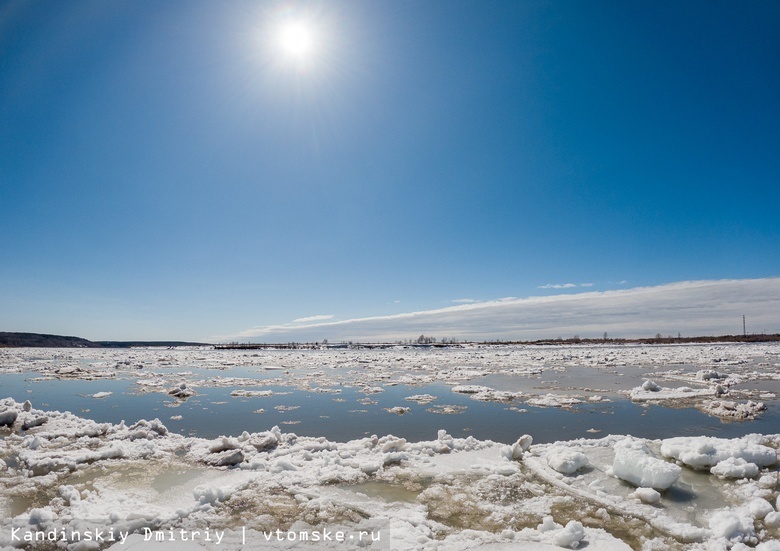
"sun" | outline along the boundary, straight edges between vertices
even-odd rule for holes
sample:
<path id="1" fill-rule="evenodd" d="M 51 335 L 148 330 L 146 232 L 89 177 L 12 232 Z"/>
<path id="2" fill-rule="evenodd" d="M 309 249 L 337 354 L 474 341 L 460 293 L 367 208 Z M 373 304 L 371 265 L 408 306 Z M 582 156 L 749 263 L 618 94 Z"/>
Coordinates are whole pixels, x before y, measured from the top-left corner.
<path id="1" fill-rule="evenodd" d="M 278 35 L 278 44 L 283 53 L 288 56 L 299 61 L 303 61 L 312 56 L 315 44 L 314 35 L 311 27 L 301 22 L 289 22 L 280 27 Z"/>

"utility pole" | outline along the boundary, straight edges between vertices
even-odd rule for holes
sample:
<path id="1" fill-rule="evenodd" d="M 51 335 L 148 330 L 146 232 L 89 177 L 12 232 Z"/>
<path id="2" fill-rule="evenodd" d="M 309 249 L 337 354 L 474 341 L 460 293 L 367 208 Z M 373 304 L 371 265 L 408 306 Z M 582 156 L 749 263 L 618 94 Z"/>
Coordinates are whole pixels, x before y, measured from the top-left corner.
<path id="1" fill-rule="evenodd" d="M 743 315 L 743 336 L 747 337 L 746 336 L 746 326 L 745 315 Z"/>

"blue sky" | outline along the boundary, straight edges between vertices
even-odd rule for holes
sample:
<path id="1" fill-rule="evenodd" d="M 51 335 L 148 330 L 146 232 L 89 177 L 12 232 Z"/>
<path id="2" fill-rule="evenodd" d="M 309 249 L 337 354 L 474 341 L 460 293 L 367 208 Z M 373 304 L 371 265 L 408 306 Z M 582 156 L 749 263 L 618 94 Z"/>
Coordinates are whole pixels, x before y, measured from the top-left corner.
<path id="1" fill-rule="evenodd" d="M 0 5 L 0 229 L 4 236 L 0 265 L 0 330 L 71 334 L 93 339 L 155 339 L 288 338 L 288 333 L 261 328 L 397 316 L 501 299 L 585 294 L 596 296 L 642 288 L 676 289 L 678 281 L 766 281 L 763 291 L 751 287 L 749 305 L 774 304 L 780 267 L 780 7 L 777 2 L 466 1 L 384 2 L 43 1 L 11 0 Z M 305 59 L 294 59 L 277 46 L 275 33 L 290 20 L 302 21 L 312 31 L 312 50 Z M 517 339 L 563 329 L 586 335 L 592 328 L 560 324 L 515 328 Z M 339 333 L 336 325 L 330 338 L 377 335 Z M 690 332 L 718 328 L 691 322 Z M 780 331 L 769 317 L 761 330 Z"/>

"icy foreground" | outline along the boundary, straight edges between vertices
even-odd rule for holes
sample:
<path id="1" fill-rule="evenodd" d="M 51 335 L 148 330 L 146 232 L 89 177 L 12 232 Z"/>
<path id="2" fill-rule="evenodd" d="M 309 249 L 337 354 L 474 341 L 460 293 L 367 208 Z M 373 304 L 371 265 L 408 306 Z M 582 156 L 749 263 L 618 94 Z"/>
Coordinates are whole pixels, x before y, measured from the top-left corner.
<path id="1" fill-rule="evenodd" d="M 470 438 L 455 438 L 441 430 L 431 441 L 411 442 L 389 435 L 339 442 L 281 432 L 277 427 L 265 432 L 201 439 L 172 433 L 158 420 L 116 424 L 98 423 L 66 412 L 44 411 L 9 398 L 0 401 L 0 422 L 5 426 L 0 450 L 2 526 L 0 544 L 3 549 L 36 548 L 24 538 L 55 539 L 37 544 L 40 549 L 286 549 L 293 548 L 448 549 L 599 549 L 771 550 L 780 548 L 780 515 L 778 511 L 778 454 L 780 435 L 751 435 L 737 439 L 689 437 L 653 441 L 621 436 L 538 445 L 521 433 L 513 446 Z M 304 536 L 320 540 L 304 546 L 297 540 Z"/>

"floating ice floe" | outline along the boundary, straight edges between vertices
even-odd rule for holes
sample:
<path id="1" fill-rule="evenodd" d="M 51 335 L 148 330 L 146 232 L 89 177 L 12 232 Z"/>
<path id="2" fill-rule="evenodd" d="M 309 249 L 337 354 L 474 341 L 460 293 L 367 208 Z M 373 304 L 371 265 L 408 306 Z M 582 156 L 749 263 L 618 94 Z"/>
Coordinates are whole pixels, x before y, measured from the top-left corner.
<path id="1" fill-rule="evenodd" d="M 457 385 L 451 388 L 453 392 L 470 395 L 471 399 L 479 401 L 496 402 L 505 402 L 514 400 L 519 398 L 524 394 L 517 392 L 503 391 L 480 385 Z"/>
<path id="2" fill-rule="evenodd" d="M 706 413 L 714 416 L 733 419 L 750 420 L 754 419 L 767 409 L 763 402 L 748 401 L 743 403 L 726 400 L 713 400 L 708 402 L 700 403 L 697 407 Z"/>
<path id="3" fill-rule="evenodd" d="M 168 390 L 168 394 L 174 397 L 183 399 L 187 398 L 196 394 L 195 390 L 188 386 L 186 382 L 181 382 L 176 386 Z"/>
<path id="4" fill-rule="evenodd" d="M 720 392 L 715 388 L 700 388 L 696 389 L 685 386 L 674 388 L 664 388 L 651 380 L 647 380 L 642 385 L 631 390 L 629 394 L 632 401 L 675 400 L 717 395 Z"/>
<path id="5" fill-rule="evenodd" d="M 583 403 L 583 401 L 580 396 L 561 395 L 559 394 L 547 393 L 549 394 L 532 398 L 526 400 L 526 403 L 533 406 L 542 407 L 569 407 Z"/>
<path id="6" fill-rule="evenodd" d="M 270 390 L 254 390 L 239 389 L 231 391 L 230 395 L 234 397 L 268 397 L 274 395 L 274 391 Z"/>
<path id="7" fill-rule="evenodd" d="M 443 404 L 435 405 L 425 409 L 428 412 L 437 414 L 450 415 L 461 414 L 465 412 L 468 408 L 468 406 L 457 405 Z"/>
<path id="8" fill-rule="evenodd" d="M 421 405 L 425 405 L 429 403 L 438 399 L 439 397 L 428 394 L 423 394 L 419 395 L 414 395 L 404 398 L 404 400 L 409 401 L 414 401 Z"/>

